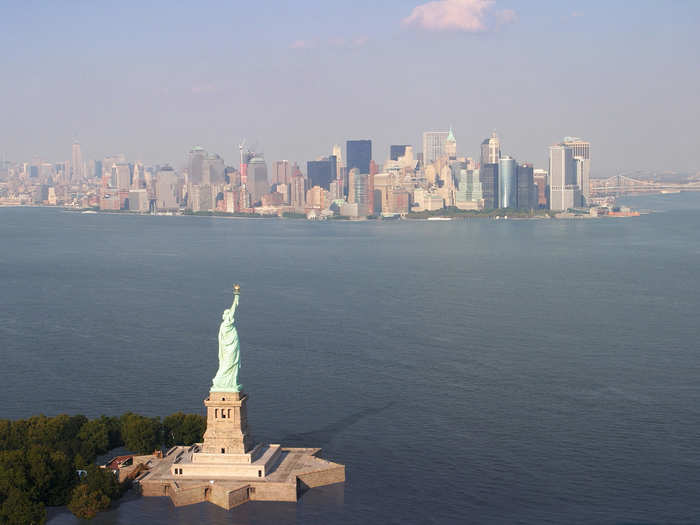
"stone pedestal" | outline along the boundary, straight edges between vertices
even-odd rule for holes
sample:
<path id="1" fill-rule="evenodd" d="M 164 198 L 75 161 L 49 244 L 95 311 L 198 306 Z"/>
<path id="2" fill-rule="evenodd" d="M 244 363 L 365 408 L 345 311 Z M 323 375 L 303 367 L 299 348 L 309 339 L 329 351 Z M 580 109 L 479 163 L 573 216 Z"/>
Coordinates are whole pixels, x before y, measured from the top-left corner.
<path id="1" fill-rule="evenodd" d="M 248 429 L 246 402 L 248 396 L 241 392 L 211 392 L 208 398 L 203 402 L 207 408 L 207 428 L 205 433 L 201 453 L 208 454 L 240 455 L 249 453 L 253 447 L 252 438 Z"/>

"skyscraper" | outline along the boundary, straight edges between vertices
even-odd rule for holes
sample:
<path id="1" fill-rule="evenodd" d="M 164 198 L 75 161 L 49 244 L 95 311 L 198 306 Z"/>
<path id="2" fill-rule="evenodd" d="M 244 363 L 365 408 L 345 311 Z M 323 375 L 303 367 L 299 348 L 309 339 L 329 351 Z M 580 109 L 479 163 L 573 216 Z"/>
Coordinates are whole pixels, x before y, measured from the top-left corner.
<path id="1" fill-rule="evenodd" d="M 337 173 L 336 157 L 332 155 L 324 159 L 307 162 L 307 175 L 311 186 L 319 186 L 324 189 L 329 190 L 330 188 L 330 183 L 336 179 Z"/>
<path id="2" fill-rule="evenodd" d="M 276 161 L 273 163 L 272 178 L 271 184 L 289 184 L 291 177 L 291 167 L 288 160 L 282 160 L 280 161 Z"/>
<path id="3" fill-rule="evenodd" d="M 445 145 L 450 132 L 437 131 L 423 132 L 423 165 L 426 166 L 431 164 L 445 155 Z"/>
<path id="4" fill-rule="evenodd" d="M 590 197 L 590 143 L 579 138 L 575 137 L 565 137 L 562 145 L 566 146 L 572 149 L 572 154 L 576 164 L 576 183 L 580 189 L 582 200 L 582 205 L 588 205 Z"/>
<path id="5" fill-rule="evenodd" d="M 405 156 L 406 149 L 409 145 L 390 145 L 390 160 L 394 161 L 398 161 L 399 157 Z"/>
<path id="6" fill-rule="evenodd" d="M 369 180 L 369 175 L 366 173 L 361 173 L 358 168 L 354 168 L 349 171 L 350 197 L 348 203 L 357 203 L 357 214 L 361 217 L 366 217 L 369 213 L 370 209 Z"/>
<path id="7" fill-rule="evenodd" d="M 348 140 L 346 143 L 346 151 L 347 167 L 348 171 L 354 168 L 360 169 L 360 173 L 368 174 L 370 170 L 370 162 L 372 158 L 372 149 L 371 140 Z"/>
<path id="8" fill-rule="evenodd" d="M 562 144 L 550 146 L 549 153 L 549 167 L 550 205 L 550 210 L 563 211 L 578 205 L 580 190 L 576 182 L 576 165 L 573 156 L 573 149 Z"/>
<path id="9" fill-rule="evenodd" d="M 500 156 L 500 141 L 495 131 L 491 134 L 491 137 L 484 140 L 481 145 L 481 155 L 480 162 L 482 166 L 486 164 L 498 164 Z"/>
<path id="10" fill-rule="evenodd" d="M 505 156 L 499 159 L 498 170 L 498 208 L 517 208 L 517 165 L 515 159 L 509 156 Z"/>
<path id="11" fill-rule="evenodd" d="M 178 178 L 174 170 L 169 166 L 164 166 L 159 169 L 156 175 L 155 191 L 156 197 L 156 208 L 159 210 L 176 210 L 178 206 L 177 198 L 178 194 Z"/>
<path id="12" fill-rule="evenodd" d="M 71 166 L 71 170 L 72 170 L 70 182 L 74 184 L 82 181 L 83 177 L 83 163 L 80 142 L 74 141 L 72 145 Z"/>
<path id="13" fill-rule="evenodd" d="M 485 209 L 493 209 L 498 207 L 499 202 L 498 179 L 498 164 L 493 163 L 482 165 L 479 170 L 479 180 L 482 186 L 482 190 Z"/>
<path id="14" fill-rule="evenodd" d="M 452 126 L 450 126 L 449 132 L 445 142 L 445 154 L 448 158 L 452 160 L 456 159 L 457 153 L 457 146 L 455 137 L 453 131 Z"/>
<path id="15" fill-rule="evenodd" d="M 188 166 L 188 184 L 202 184 L 203 163 L 207 153 L 201 146 L 194 146 L 188 154 L 187 164 Z"/>
<path id="16" fill-rule="evenodd" d="M 267 175 L 267 170 L 266 163 L 262 155 L 260 154 L 250 158 L 247 163 L 247 189 L 251 196 L 252 205 L 254 205 L 261 201 L 263 195 L 267 193 L 270 190 Z"/>
<path id="17" fill-rule="evenodd" d="M 537 198 L 536 187 L 534 181 L 534 172 L 533 165 L 528 163 L 523 163 L 517 166 L 517 207 L 524 209 L 533 209 L 538 207 L 537 202 Z"/>

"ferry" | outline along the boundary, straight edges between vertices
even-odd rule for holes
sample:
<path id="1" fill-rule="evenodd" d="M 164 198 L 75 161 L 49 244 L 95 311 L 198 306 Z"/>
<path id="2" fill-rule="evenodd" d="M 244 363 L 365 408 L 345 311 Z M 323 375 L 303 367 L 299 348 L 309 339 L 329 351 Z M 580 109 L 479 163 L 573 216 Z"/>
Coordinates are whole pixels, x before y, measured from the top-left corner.
<path id="1" fill-rule="evenodd" d="M 665 189 L 666 190 L 661 190 L 660 194 L 677 194 L 681 193 L 681 190 L 677 190 Z"/>
<path id="2" fill-rule="evenodd" d="M 453 220 L 449 217 L 430 217 L 426 219 L 429 221 L 448 221 Z"/>

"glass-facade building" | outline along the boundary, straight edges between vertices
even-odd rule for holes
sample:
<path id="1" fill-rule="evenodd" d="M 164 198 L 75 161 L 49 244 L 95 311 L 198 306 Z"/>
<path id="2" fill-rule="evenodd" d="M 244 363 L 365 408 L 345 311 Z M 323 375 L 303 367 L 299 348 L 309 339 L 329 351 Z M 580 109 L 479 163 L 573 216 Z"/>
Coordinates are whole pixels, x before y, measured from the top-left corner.
<path id="1" fill-rule="evenodd" d="M 498 208 L 517 208 L 517 165 L 514 158 L 506 156 L 499 159 L 498 180 Z"/>
<path id="2" fill-rule="evenodd" d="M 479 170 L 479 181 L 481 183 L 485 209 L 493 209 L 498 207 L 498 179 L 499 165 L 494 163 L 488 163 L 482 165 Z"/>
<path id="3" fill-rule="evenodd" d="M 398 161 L 399 157 L 405 156 L 405 152 L 408 145 L 390 145 L 390 160 L 394 161 Z"/>
<path id="4" fill-rule="evenodd" d="M 337 161 L 335 156 L 332 155 L 327 158 L 320 160 L 307 162 L 307 176 L 310 182 L 311 186 L 319 186 L 327 190 L 330 190 L 330 183 L 336 179 L 337 175 Z"/>
<path id="5" fill-rule="evenodd" d="M 346 165 L 348 171 L 354 168 L 360 169 L 360 173 L 364 173 L 368 174 L 370 171 L 370 163 L 372 156 L 372 147 L 371 140 L 348 140 L 346 143 L 346 157 L 347 161 Z"/>

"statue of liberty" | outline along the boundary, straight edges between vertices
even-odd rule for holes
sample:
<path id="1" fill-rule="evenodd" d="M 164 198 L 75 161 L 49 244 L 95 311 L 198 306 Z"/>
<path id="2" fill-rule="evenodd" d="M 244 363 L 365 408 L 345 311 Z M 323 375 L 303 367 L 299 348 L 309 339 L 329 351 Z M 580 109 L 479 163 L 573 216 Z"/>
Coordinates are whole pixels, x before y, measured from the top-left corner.
<path id="1" fill-rule="evenodd" d="M 241 386 L 238 382 L 238 374 L 240 366 L 240 353 L 239 340 L 235 323 L 235 312 L 239 302 L 240 291 L 240 287 L 237 283 L 233 288 L 234 298 L 231 308 L 224 310 L 218 336 L 218 345 L 219 367 L 212 383 L 211 392 L 238 392 L 242 390 Z"/>

